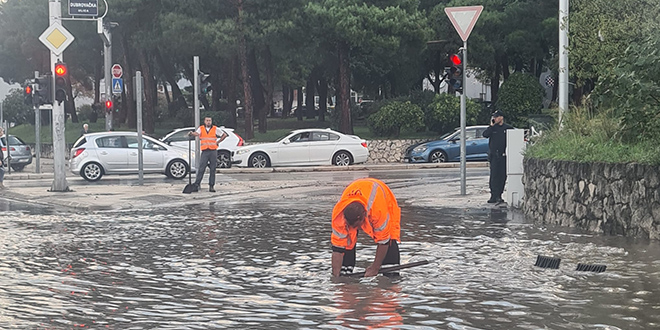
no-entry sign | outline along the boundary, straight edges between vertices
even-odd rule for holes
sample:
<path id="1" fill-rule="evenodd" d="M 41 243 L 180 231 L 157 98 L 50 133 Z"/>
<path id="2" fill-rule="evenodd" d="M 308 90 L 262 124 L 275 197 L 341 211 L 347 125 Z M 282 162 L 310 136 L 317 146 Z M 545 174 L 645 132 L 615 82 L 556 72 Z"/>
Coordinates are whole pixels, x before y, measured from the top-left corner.
<path id="1" fill-rule="evenodd" d="M 114 64 L 112 67 L 112 74 L 114 78 L 121 78 L 123 74 L 123 70 L 121 66 L 118 64 Z"/>

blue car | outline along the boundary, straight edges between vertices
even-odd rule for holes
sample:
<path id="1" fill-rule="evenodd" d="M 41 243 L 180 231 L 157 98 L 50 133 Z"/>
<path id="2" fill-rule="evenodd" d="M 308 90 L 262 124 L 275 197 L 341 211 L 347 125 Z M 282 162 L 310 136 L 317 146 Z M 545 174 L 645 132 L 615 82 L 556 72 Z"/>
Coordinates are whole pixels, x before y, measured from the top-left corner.
<path id="1" fill-rule="evenodd" d="M 454 132 L 445 134 L 438 140 L 417 144 L 408 148 L 404 156 L 405 161 L 413 163 L 429 162 L 433 163 L 453 161 L 460 161 L 460 129 L 456 129 Z M 488 126 L 472 126 L 466 127 L 466 160 L 487 160 L 488 146 L 489 139 L 481 136 Z"/>

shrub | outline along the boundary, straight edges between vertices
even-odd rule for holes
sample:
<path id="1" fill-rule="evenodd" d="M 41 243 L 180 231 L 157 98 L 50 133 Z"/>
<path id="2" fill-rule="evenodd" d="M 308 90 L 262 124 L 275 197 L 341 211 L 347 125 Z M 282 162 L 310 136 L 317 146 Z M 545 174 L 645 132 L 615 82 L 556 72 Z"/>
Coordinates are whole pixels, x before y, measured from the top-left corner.
<path id="1" fill-rule="evenodd" d="M 429 130 L 442 134 L 443 133 L 451 131 L 460 126 L 460 98 L 449 94 L 440 94 L 435 97 L 434 102 L 430 105 L 425 117 L 426 121 L 426 125 Z M 466 125 L 473 125 L 477 124 L 477 120 L 481 107 L 480 105 L 471 100 L 467 99 L 466 102 Z"/>
<path id="2" fill-rule="evenodd" d="M 368 119 L 368 126 L 374 134 L 381 136 L 391 136 L 398 137 L 402 128 L 416 131 L 424 127 L 424 115 L 419 106 L 413 104 L 409 101 L 404 102 L 398 101 L 392 101 L 381 107 L 376 113 L 371 115 Z"/>
<path id="3" fill-rule="evenodd" d="M 544 91 L 534 76 L 528 74 L 518 73 L 514 73 L 503 83 L 498 95 L 498 99 L 496 104 L 496 108 L 503 111 L 506 116 L 507 122 L 516 127 L 528 127 L 527 123 L 528 115 L 536 112 L 541 109 L 544 95 Z"/>
<path id="4" fill-rule="evenodd" d="M 81 122 L 85 122 L 87 121 L 91 123 L 96 123 L 98 118 L 98 114 L 95 110 L 95 106 L 85 104 L 85 105 L 80 106 L 78 109 L 78 120 Z"/>

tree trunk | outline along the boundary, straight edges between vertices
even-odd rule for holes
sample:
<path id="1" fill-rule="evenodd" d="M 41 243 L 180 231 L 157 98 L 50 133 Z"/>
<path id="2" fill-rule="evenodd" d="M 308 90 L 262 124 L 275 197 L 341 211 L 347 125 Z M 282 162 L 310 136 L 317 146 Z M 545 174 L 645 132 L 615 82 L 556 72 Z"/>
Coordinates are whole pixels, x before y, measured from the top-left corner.
<path id="1" fill-rule="evenodd" d="M 228 121 L 227 126 L 233 128 L 237 128 L 237 123 L 236 112 L 237 106 L 236 102 L 239 98 L 237 88 L 239 82 L 238 79 L 237 64 L 238 60 L 235 56 L 229 62 L 225 64 L 227 74 L 224 80 L 224 84 L 228 103 L 227 110 L 226 108 Z"/>
<path id="2" fill-rule="evenodd" d="M 501 56 L 501 60 L 498 60 L 497 56 L 496 58 L 496 65 L 501 64 L 501 67 L 504 81 L 505 81 L 509 78 L 510 74 L 508 58 L 508 55 L 504 54 Z"/>
<path id="3" fill-rule="evenodd" d="M 497 102 L 499 89 L 500 77 L 500 69 L 502 66 L 498 59 L 496 55 L 495 62 L 495 71 L 493 76 L 491 79 L 491 101 L 493 104 Z"/>
<path id="4" fill-rule="evenodd" d="M 124 103 L 126 103 L 125 121 L 129 128 L 135 129 L 137 126 L 137 117 L 133 83 L 132 78 L 124 79 L 125 89 L 125 96 Z M 128 40 L 123 33 L 118 35 L 123 51 L 123 67 L 128 77 L 134 77 L 134 71 L 129 54 Z"/>
<path id="5" fill-rule="evenodd" d="M 272 62 L 272 56 L 270 48 L 267 44 L 263 54 L 264 58 L 266 77 L 266 108 L 270 114 L 271 117 L 274 117 L 275 111 L 273 104 L 274 86 L 274 70 Z"/>
<path id="6" fill-rule="evenodd" d="M 252 93 L 250 83 L 250 79 L 248 69 L 247 46 L 243 24 L 243 0 L 237 0 L 238 18 L 239 46 L 239 58 L 243 83 L 244 97 L 244 103 L 243 105 L 245 113 L 245 138 L 249 140 L 254 138 L 253 115 Z"/>
<path id="7" fill-rule="evenodd" d="M 298 122 L 303 120 L 303 115 L 304 111 L 303 106 L 303 96 L 302 87 L 297 88 L 297 101 L 296 114 Z"/>
<path id="8" fill-rule="evenodd" d="M 260 79 L 260 74 L 257 61 L 255 49 L 251 49 L 248 56 L 248 67 L 250 75 L 250 84 L 251 84 L 254 106 L 258 120 L 258 131 L 265 134 L 267 125 L 266 122 L 267 113 L 266 102 L 264 96 L 264 89 Z"/>
<path id="9" fill-rule="evenodd" d="M 76 111 L 75 102 L 75 100 L 72 91 L 71 79 L 70 75 L 67 75 L 66 84 L 66 89 L 67 99 L 64 103 L 65 115 L 65 123 L 66 121 L 66 113 L 70 114 L 72 122 L 75 123 L 79 123 Z"/>
<path id="10" fill-rule="evenodd" d="M 292 107 L 293 99 L 293 91 L 288 85 L 284 84 L 282 86 L 283 101 L 282 112 L 282 118 L 287 118 L 289 115 Z"/>
<path id="11" fill-rule="evenodd" d="M 99 104 L 100 102 L 100 81 L 103 77 L 103 72 L 102 67 L 103 65 L 102 56 L 99 56 L 95 64 L 94 73 L 94 104 Z"/>
<path id="12" fill-rule="evenodd" d="M 163 92 L 165 96 L 166 100 L 166 101 L 168 105 L 168 109 L 170 108 L 172 101 L 170 97 L 170 94 L 168 90 L 168 85 L 165 81 L 163 84 L 162 82 Z"/>
<path id="13" fill-rule="evenodd" d="M 306 105 L 306 115 L 307 119 L 315 119 L 315 89 L 317 82 L 315 76 L 316 76 L 315 71 L 316 70 L 312 70 L 306 84 L 306 92 L 305 97 L 306 97 L 305 101 Z"/>
<path id="14" fill-rule="evenodd" d="M 171 118 L 176 117 L 176 112 L 182 109 L 187 109 L 187 103 L 177 83 L 176 78 L 175 70 L 174 66 L 170 62 L 163 58 L 161 53 L 159 49 L 156 49 L 155 53 L 159 68 L 160 68 L 164 77 L 171 87 L 172 89 L 172 97 L 171 102 L 173 103 L 168 106 L 168 112 Z"/>
<path id="15" fill-rule="evenodd" d="M 327 111 L 327 104 L 328 88 L 328 84 L 325 77 L 321 76 L 318 81 L 318 86 L 317 86 L 320 103 L 319 106 L 319 122 L 325 122 L 325 115 Z"/>
<path id="16" fill-rule="evenodd" d="M 340 118 L 339 129 L 342 133 L 349 134 L 353 134 L 353 130 L 351 118 L 350 103 L 350 59 L 349 61 L 350 51 L 349 46 L 344 42 L 340 41 L 337 46 L 339 65 L 339 77 L 338 106 L 341 113 Z"/>
<path id="17" fill-rule="evenodd" d="M 143 111 L 143 129 L 146 133 L 153 134 L 155 126 L 154 112 L 157 103 L 153 93 L 155 82 L 150 63 L 151 63 L 146 49 L 139 49 L 138 54 L 140 64 L 144 79 L 144 93 L 145 95 Z"/>

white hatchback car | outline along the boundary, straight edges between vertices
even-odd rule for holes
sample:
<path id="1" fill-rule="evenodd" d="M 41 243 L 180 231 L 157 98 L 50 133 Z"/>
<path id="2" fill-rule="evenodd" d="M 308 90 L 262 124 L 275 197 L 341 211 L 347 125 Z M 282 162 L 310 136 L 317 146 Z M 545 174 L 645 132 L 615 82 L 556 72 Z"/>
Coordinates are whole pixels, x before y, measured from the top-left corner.
<path id="1" fill-rule="evenodd" d="M 240 167 L 253 167 L 260 168 L 274 166 L 334 165 L 341 166 L 366 162 L 369 154 L 366 141 L 354 135 L 348 135 L 328 129 L 302 129 L 293 131 L 284 137 L 273 143 L 257 144 L 238 148 L 232 155 L 233 163 Z"/>
<path id="2" fill-rule="evenodd" d="M 244 140 L 231 128 L 227 128 L 223 126 L 217 127 L 227 134 L 227 138 L 220 143 L 218 147 L 218 161 L 217 168 L 227 168 L 231 167 L 231 153 L 244 144 Z M 163 143 L 174 146 L 182 147 L 188 149 L 188 133 L 196 129 L 192 127 L 182 128 L 176 129 L 169 133 L 164 137 L 160 139 Z M 194 141 L 193 143 L 193 149 L 194 147 Z"/>
<path id="3" fill-rule="evenodd" d="M 91 133 L 79 138 L 71 150 L 70 161 L 70 170 L 89 181 L 99 181 L 104 174 L 138 174 L 138 139 L 136 132 L 104 132 L 102 133 Z M 143 135 L 143 173 L 163 173 L 169 177 L 176 179 L 184 179 L 191 169 L 188 163 L 188 150 L 180 147 L 170 146 L 150 137 Z M 191 156 L 194 165 L 194 152 Z"/>

